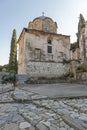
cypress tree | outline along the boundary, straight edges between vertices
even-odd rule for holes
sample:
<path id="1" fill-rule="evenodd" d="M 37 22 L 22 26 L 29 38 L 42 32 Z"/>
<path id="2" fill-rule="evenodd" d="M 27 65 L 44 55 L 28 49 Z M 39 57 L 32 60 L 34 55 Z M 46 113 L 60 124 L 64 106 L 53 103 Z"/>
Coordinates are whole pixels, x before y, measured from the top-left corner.
<path id="1" fill-rule="evenodd" d="M 75 48 L 79 48 L 79 41 L 81 29 L 85 27 L 85 20 L 82 14 L 81 13 L 79 17 L 78 28 L 78 32 L 76 33 L 77 37 L 77 41 L 72 44 L 71 45 L 70 51 L 71 49 L 73 52 L 77 49 Z"/>
<path id="2" fill-rule="evenodd" d="M 17 73 L 17 42 L 16 33 L 16 29 L 14 29 L 13 32 L 11 42 L 10 52 L 9 63 L 9 72 L 13 72 Z"/>
<path id="3" fill-rule="evenodd" d="M 85 20 L 82 14 L 80 14 L 78 26 L 78 33 L 84 26 L 85 28 Z"/>
<path id="4" fill-rule="evenodd" d="M 82 14 L 80 14 L 79 19 L 78 28 L 77 39 L 77 43 L 79 46 L 79 41 L 80 33 L 81 29 L 85 27 L 85 20 Z"/>

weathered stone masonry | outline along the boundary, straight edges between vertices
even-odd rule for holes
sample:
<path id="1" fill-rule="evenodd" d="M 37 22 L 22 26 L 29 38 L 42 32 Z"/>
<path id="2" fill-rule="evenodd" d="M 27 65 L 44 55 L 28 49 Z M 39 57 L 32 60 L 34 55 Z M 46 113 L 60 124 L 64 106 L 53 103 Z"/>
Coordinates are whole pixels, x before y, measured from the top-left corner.
<path id="1" fill-rule="evenodd" d="M 60 77 L 60 75 L 61 75 L 68 70 L 68 66 L 66 69 L 66 66 L 61 63 L 57 63 L 47 62 L 29 62 L 27 66 L 27 73 L 29 76 L 30 77 L 45 77 L 45 76 L 50 78 L 51 77 Z"/>
<path id="2" fill-rule="evenodd" d="M 24 28 L 18 40 L 19 48 L 19 55 L 18 72 L 20 74 L 25 74 L 29 77 L 59 77 L 61 76 L 69 70 L 69 69 L 70 68 L 65 65 L 63 65 L 63 59 L 70 59 L 70 36 L 59 34 L 57 34 L 57 24 L 51 18 L 43 16 L 35 18 L 31 23 L 30 21 L 28 28 Z"/>

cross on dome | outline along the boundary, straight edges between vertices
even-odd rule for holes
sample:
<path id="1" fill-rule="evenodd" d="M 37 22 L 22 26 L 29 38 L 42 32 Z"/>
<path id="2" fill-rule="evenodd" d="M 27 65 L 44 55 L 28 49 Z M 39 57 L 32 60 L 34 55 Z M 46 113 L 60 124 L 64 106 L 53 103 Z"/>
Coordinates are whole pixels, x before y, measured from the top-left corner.
<path id="1" fill-rule="evenodd" d="M 42 16 L 44 16 L 44 14 L 46 13 L 42 12 Z"/>

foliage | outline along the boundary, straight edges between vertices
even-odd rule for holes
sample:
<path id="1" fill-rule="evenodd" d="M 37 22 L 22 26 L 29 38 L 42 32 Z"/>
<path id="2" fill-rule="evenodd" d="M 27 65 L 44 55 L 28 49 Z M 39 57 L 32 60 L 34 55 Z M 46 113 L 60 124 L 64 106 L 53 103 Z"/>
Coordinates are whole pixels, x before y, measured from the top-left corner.
<path id="1" fill-rule="evenodd" d="M 79 19 L 78 28 L 78 32 L 76 33 L 77 37 L 77 42 L 75 42 L 72 44 L 71 45 L 70 50 L 74 51 L 73 52 L 77 49 L 75 48 L 79 48 L 79 41 L 81 29 L 85 27 L 85 20 L 82 14 L 80 14 Z"/>
<path id="2" fill-rule="evenodd" d="M 8 75 L 3 75 L 2 78 L 2 84 L 7 84 L 8 81 L 9 83 Z"/>
<path id="3" fill-rule="evenodd" d="M 64 59 L 63 60 L 63 64 L 67 64 L 70 63 L 68 60 Z"/>
<path id="4" fill-rule="evenodd" d="M 3 71 L 8 72 L 8 64 L 4 64 L 6 65 L 0 65 L 0 71 Z"/>
<path id="5" fill-rule="evenodd" d="M 2 67 L 4 66 L 0 65 L 0 71 L 2 71 Z"/>
<path id="6" fill-rule="evenodd" d="M 77 49 L 75 48 L 79 48 L 79 44 L 77 42 L 73 42 L 75 43 L 71 44 L 70 50 L 72 50 L 73 52 Z"/>
<path id="7" fill-rule="evenodd" d="M 5 82 L 5 84 L 9 83 L 13 84 L 13 86 L 17 85 L 15 84 L 17 80 L 16 74 L 11 72 L 11 73 L 8 74 L 10 75 L 3 75 L 2 78 L 2 83 L 4 84 Z"/>
<path id="8" fill-rule="evenodd" d="M 11 72 L 10 74 L 9 72 L 9 77 L 8 77 L 10 82 L 15 82 L 17 79 L 16 74 Z"/>
<path id="9" fill-rule="evenodd" d="M 4 64 L 6 65 L 3 65 L 2 70 L 5 69 L 6 72 L 8 72 L 8 64 Z"/>
<path id="10" fill-rule="evenodd" d="M 73 60 L 69 59 L 70 60 L 63 59 L 63 64 L 68 64 Z"/>
<path id="11" fill-rule="evenodd" d="M 85 20 L 82 14 L 80 14 L 79 19 L 78 27 L 78 31 L 79 33 L 81 29 L 85 27 Z"/>
<path id="12" fill-rule="evenodd" d="M 78 32 L 76 33 L 77 37 L 77 42 L 75 42 L 72 44 L 71 45 L 70 50 L 74 51 L 73 52 L 77 49 L 75 48 L 79 48 L 79 43 L 80 33 L 81 29 L 85 27 L 85 20 L 82 14 L 80 14 L 79 19 L 78 28 Z"/>
<path id="13" fill-rule="evenodd" d="M 68 64 L 72 62 L 73 61 L 80 63 L 80 59 L 67 59 L 69 60 L 63 59 L 63 64 Z"/>
<path id="14" fill-rule="evenodd" d="M 78 27 L 78 31 L 76 35 L 77 35 L 77 43 L 79 46 L 79 42 L 80 34 L 81 29 L 85 27 L 85 20 L 82 14 L 80 14 L 79 19 Z"/>
<path id="15" fill-rule="evenodd" d="M 74 77 L 74 74 L 71 72 L 69 71 L 65 73 L 65 77 L 67 78 L 70 77 L 70 78 Z"/>
<path id="16" fill-rule="evenodd" d="M 17 73 L 17 45 L 16 34 L 16 30 L 14 28 L 13 32 L 11 42 L 10 54 L 9 61 L 9 72 L 13 72 Z"/>
<path id="17" fill-rule="evenodd" d="M 2 68 L 2 71 L 5 72 L 6 72 L 6 68 Z"/>
<path id="18" fill-rule="evenodd" d="M 76 72 L 83 72 L 87 71 L 87 67 L 86 69 L 85 67 L 80 65 L 80 66 L 77 67 Z"/>

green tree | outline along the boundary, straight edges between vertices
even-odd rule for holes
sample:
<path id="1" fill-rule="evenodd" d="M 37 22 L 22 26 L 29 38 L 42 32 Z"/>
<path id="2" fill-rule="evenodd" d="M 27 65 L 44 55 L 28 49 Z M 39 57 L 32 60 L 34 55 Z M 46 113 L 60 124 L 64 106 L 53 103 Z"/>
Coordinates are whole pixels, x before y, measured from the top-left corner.
<path id="1" fill-rule="evenodd" d="M 77 41 L 72 44 L 71 45 L 70 50 L 74 51 L 73 52 L 77 49 L 75 48 L 79 48 L 79 41 L 81 29 L 85 27 L 85 20 L 82 14 L 81 13 L 79 17 L 78 28 L 78 32 L 76 33 L 77 37 Z"/>
<path id="2" fill-rule="evenodd" d="M 80 14 L 79 19 L 78 27 L 77 38 L 77 42 L 79 48 L 79 41 L 80 33 L 81 29 L 85 27 L 85 20 L 82 14 Z"/>
<path id="3" fill-rule="evenodd" d="M 2 66 L 2 71 L 4 71 L 8 72 L 8 64 L 6 64 Z"/>
<path id="4" fill-rule="evenodd" d="M 0 65 L 0 71 L 2 71 L 2 65 Z"/>
<path id="5" fill-rule="evenodd" d="M 16 29 L 14 29 L 13 32 L 11 42 L 10 52 L 9 63 L 9 72 L 13 72 L 17 73 L 17 67 L 18 69 L 17 64 L 17 42 L 16 33 Z"/>

